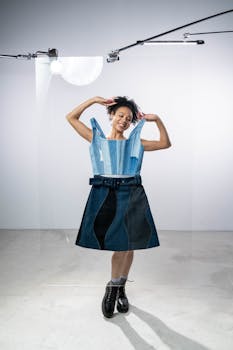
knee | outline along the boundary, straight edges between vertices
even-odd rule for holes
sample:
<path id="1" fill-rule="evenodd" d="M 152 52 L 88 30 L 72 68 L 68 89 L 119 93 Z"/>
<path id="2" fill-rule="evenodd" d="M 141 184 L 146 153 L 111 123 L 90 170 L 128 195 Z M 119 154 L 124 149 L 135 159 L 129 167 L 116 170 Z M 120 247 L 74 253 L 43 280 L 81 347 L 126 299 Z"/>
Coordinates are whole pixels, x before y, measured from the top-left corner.
<path id="1" fill-rule="evenodd" d="M 128 250 L 130 251 L 115 251 L 112 256 L 112 257 L 114 260 L 118 260 L 118 259 L 120 260 L 126 257 L 132 257 L 134 253 L 134 251 L 132 250 Z"/>

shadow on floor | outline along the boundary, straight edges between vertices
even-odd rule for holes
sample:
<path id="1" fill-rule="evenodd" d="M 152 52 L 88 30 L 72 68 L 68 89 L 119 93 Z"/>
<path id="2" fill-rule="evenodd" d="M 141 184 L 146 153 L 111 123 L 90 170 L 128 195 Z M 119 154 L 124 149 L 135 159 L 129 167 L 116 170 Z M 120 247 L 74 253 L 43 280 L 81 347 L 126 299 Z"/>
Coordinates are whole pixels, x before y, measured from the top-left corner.
<path id="1" fill-rule="evenodd" d="M 171 329 L 163 322 L 152 314 L 145 311 L 131 304 L 130 309 L 127 314 L 128 315 L 131 313 L 135 314 L 136 316 L 147 324 L 161 340 L 164 344 L 168 346 L 171 350 L 209 350 L 208 348 L 195 341 L 188 338 L 182 335 Z M 154 346 L 146 342 L 146 340 L 140 336 L 130 324 L 125 316 L 126 314 L 121 313 L 116 313 L 113 318 L 105 320 L 112 323 L 113 323 L 120 327 L 122 331 L 136 350 L 156 349 Z"/>

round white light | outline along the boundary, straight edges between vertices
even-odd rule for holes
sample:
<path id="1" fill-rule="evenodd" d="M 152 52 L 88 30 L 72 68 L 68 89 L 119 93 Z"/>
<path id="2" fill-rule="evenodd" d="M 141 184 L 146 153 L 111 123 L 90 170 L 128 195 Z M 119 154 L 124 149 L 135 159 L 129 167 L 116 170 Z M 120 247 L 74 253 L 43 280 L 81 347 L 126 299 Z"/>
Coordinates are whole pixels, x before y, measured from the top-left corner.
<path id="1" fill-rule="evenodd" d="M 60 74 L 62 70 L 62 64 L 61 62 L 57 60 L 53 60 L 50 64 L 50 67 L 51 73 L 56 74 Z"/>

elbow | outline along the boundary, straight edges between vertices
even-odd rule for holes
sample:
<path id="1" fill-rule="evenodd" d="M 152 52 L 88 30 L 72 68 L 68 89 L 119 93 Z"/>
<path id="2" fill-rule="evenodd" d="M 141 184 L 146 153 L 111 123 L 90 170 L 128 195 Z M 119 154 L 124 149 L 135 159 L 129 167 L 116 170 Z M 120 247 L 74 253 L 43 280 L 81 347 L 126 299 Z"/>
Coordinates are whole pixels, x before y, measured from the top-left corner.
<path id="1" fill-rule="evenodd" d="M 169 138 L 168 137 L 167 143 L 167 147 L 165 148 L 170 148 L 172 145 Z"/>
<path id="2" fill-rule="evenodd" d="M 71 123 L 71 122 L 74 118 L 71 114 L 67 114 L 66 116 L 66 120 Z"/>
<path id="3" fill-rule="evenodd" d="M 170 148 L 172 145 L 170 141 L 168 142 L 164 145 L 164 148 Z"/>
<path id="4" fill-rule="evenodd" d="M 66 118 L 68 121 L 73 120 L 78 120 L 80 116 L 81 115 L 77 115 L 70 113 L 69 112 L 66 116 Z"/>

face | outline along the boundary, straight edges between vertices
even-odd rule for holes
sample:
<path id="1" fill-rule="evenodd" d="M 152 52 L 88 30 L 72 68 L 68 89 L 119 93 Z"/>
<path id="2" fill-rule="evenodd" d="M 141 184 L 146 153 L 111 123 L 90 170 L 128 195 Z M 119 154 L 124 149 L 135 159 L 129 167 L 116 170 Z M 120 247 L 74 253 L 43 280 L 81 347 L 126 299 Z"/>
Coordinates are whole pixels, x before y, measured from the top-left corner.
<path id="1" fill-rule="evenodd" d="M 112 120 L 112 124 L 113 128 L 117 129 L 118 131 L 122 132 L 130 127 L 132 121 L 133 115 L 132 111 L 127 107 L 119 107 L 115 112 L 115 114 L 111 113 Z"/>

